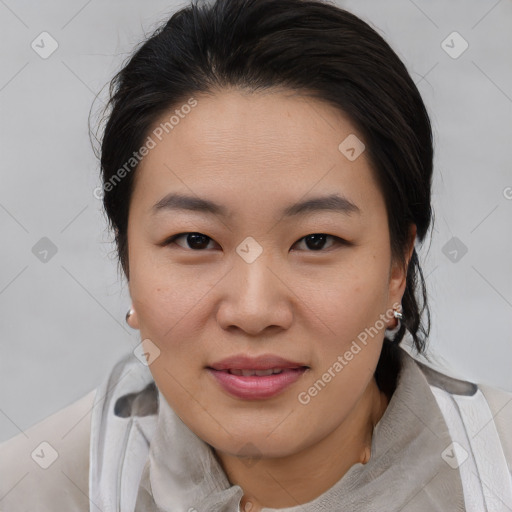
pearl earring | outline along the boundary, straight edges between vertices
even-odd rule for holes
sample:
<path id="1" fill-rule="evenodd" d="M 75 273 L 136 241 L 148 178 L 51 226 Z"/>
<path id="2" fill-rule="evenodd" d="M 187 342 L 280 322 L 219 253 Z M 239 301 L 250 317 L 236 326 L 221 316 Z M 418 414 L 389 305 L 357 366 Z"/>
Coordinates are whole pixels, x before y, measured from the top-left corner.
<path id="1" fill-rule="evenodd" d="M 398 307 L 394 307 L 393 310 L 393 315 L 397 320 L 397 324 L 395 327 L 391 328 L 387 328 L 386 331 L 387 336 L 391 337 L 392 338 L 397 334 L 401 327 L 401 321 L 403 318 L 403 314 L 399 311 Z"/>
<path id="2" fill-rule="evenodd" d="M 125 319 L 127 324 L 130 325 L 129 323 L 129 319 L 134 312 L 134 309 L 132 308 L 130 308 L 126 314 L 126 315 Z"/>

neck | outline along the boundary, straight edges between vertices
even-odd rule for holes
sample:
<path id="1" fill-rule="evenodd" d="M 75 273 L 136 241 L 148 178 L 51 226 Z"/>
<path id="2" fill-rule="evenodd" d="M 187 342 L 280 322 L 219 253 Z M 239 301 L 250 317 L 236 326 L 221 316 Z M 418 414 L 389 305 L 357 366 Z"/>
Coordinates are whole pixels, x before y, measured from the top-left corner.
<path id="1" fill-rule="evenodd" d="M 299 452 L 283 458 L 261 458 L 253 467 L 248 467 L 245 462 L 237 457 L 220 452 L 215 452 L 230 482 L 239 485 L 245 491 L 241 504 L 241 510 L 245 512 L 259 512 L 262 507 L 275 508 L 291 507 L 306 503 L 318 497 L 334 485 L 356 463 L 366 464 L 370 460 L 373 429 L 384 413 L 390 398 L 380 391 L 373 377 L 363 395 L 342 423 L 334 431 L 317 443 Z"/>

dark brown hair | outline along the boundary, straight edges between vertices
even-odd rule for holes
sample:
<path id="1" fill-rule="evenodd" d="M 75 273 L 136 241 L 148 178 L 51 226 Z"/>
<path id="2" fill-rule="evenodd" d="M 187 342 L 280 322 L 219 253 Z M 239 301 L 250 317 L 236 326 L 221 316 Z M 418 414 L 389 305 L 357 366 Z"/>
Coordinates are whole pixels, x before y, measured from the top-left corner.
<path id="1" fill-rule="evenodd" d="M 109 111 L 101 143 L 101 169 L 104 188 L 103 203 L 110 227 L 114 230 L 119 264 L 129 280 L 127 227 L 129 207 L 136 165 L 111 187 L 106 186 L 143 143 L 157 118 L 197 93 L 209 94 L 226 87 L 236 87 L 253 91 L 278 87 L 298 91 L 328 103 L 347 114 L 363 136 L 368 157 L 381 189 L 387 207 L 392 256 L 403 264 L 410 224 L 416 224 L 418 241 L 423 242 L 432 220 L 431 191 L 433 148 L 430 120 L 420 94 L 400 58 L 371 26 L 356 16 L 327 2 L 310 0 L 219 0 L 209 3 L 194 0 L 191 4 L 177 12 L 164 22 L 136 49 L 110 83 Z M 430 328 L 430 318 L 425 283 L 415 248 L 407 270 L 407 283 L 402 302 L 403 319 L 401 328 L 391 341 L 386 338 L 375 376 L 379 387 L 388 393 L 394 388 L 398 371 L 398 347 L 407 329 L 418 352 L 424 352 Z"/>

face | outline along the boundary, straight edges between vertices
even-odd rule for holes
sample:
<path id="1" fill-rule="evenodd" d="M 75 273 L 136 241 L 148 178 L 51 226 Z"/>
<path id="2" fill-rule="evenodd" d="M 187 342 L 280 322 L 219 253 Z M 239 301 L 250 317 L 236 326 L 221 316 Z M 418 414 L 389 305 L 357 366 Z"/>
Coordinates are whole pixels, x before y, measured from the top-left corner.
<path id="1" fill-rule="evenodd" d="M 151 354 L 149 367 L 160 391 L 185 424 L 202 439 L 223 453 L 277 457 L 294 454 L 322 440 L 342 424 L 372 381 L 387 326 L 393 326 L 392 307 L 401 300 L 405 287 L 405 270 L 392 262 L 385 204 L 364 151 L 359 155 L 361 136 L 345 115 L 321 101 L 284 91 L 257 93 L 225 90 L 210 96 L 194 96 L 198 105 L 181 115 L 177 124 L 152 136 L 156 143 L 138 167 L 129 212 L 128 234 L 129 288 L 135 314 L 132 321 Z M 272 355 L 308 368 L 300 370 L 288 369 L 273 377 L 238 377 L 213 369 L 222 359 L 243 354 L 250 357 Z M 319 201 L 287 211 L 291 206 L 331 195 L 343 200 Z M 190 196 L 194 202 L 161 201 L 170 194 Z M 200 207 L 199 199 L 216 204 L 217 210 Z M 155 123 L 154 129 L 173 114 L 174 108 Z M 225 388 L 222 382 L 235 381 L 235 388 Z M 339 145 L 350 135 L 352 144 Z"/>

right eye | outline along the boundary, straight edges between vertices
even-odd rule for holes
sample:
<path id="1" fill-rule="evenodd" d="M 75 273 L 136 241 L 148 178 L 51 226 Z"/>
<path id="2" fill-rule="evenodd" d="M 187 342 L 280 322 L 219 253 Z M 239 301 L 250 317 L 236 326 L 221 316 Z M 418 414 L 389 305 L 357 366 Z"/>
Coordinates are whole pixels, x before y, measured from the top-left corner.
<path id="1" fill-rule="evenodd" d="M 162 245 L 165 246 L 171 246 L 173 243 L 185 249 L 190 249 L 194 251 L 200 251 L 207 248 L 209 241 L 213 242 L 213 239 L 201 233 L 195 232 L 187 232 L 174 235 L 167 239 Z M 180 239 L 185 239 L 185 246 L 175 241 Z"/>

